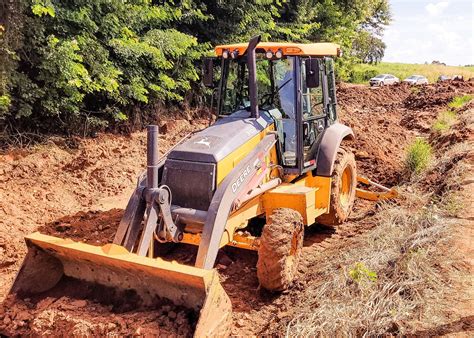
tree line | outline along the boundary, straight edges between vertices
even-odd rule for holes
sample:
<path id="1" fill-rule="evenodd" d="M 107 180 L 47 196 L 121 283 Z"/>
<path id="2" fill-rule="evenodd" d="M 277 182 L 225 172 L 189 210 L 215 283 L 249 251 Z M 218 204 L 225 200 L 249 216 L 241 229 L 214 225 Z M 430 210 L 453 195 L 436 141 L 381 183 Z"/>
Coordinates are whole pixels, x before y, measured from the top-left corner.
<path id="1" fill-rule="evenodd" d="M 261 34 L 263 40 L 303 42 L 329 41 L 339 43 L 346 55 L 338 61 L 338 77 L 344 80 L 350 76 L 351 66 L 358 62 L 375 62 L 381 59 L 385 46 L 380 38 L 384 27 L 390 20 L 390 8 L 387 0 L 213 0 L 6 0 L 2 0 L 0 8 L 0 132 L 4 136 L 17 130 L 27 130 L 42 133 L 84 134 L 113 125 L 119 125 L 139 114 L 149 114 L 157 104 L 170 107 L 199 105 L 204 90 L 199 82 L 201 57 L 212 53 L 213 46 L 217 44 L 246 41 L 255 34 Z"/>

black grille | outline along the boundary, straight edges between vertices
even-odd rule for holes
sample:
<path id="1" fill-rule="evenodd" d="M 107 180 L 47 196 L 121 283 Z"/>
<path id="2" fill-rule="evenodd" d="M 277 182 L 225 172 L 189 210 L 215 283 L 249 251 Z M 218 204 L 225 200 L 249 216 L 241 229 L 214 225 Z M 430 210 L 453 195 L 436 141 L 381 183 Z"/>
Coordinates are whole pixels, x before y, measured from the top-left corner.
<path id="1" fill-rule="evenodd" d="M 188 208 L 192 208 L 200 210 L 208 210 L 215 188 L 215 164 L 211 163 L 206 163 L 186 161 L 168 159 L 165 163 L 162 183 L 170 187 L 172 194 L 172 204 Z"/>

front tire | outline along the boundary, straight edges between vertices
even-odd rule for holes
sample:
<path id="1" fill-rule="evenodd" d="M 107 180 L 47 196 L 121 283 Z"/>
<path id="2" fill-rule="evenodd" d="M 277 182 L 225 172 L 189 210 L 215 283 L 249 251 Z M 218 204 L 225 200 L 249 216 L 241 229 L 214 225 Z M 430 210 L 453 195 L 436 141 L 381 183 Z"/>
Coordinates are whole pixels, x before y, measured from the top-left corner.
<path id="1" fill-rule="evenodd" d="M 329 212 L 318 217 L 315 221 L 321 224 L 330 226 L 341 224 L 346 221 L 352 210 L 355 198 L 357 180 L 356 167 L 356 162 L 353 153 L 343 148 L 339 148 L 332 174 L 330 198 L 330 208 Z"/>
<path id="2" fill-rule="evenodd" d="M 257 275 L 260 285 L 264 288 L 270 291 L 282 291 L 288 288 L 294 280 L 301 255 L 303 244 L 304 230 L 303 221 L 300 213 L 292 209 L 284 208 L 280 208 L 274 210 L 268 223 L 264 226 L 261 238 L 258 252 Z"/>

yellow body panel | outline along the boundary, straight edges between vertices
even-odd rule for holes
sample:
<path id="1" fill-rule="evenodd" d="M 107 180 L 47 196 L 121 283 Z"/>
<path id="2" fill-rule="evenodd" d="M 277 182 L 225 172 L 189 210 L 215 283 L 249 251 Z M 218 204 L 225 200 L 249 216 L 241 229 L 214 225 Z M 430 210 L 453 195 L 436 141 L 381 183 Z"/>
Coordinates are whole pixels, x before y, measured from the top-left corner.
<path id="1" fill-rule="evenodd" d="M 290 208 L 296 210 L 302 215 L 304 224 L 312 224 L 317 216 L 316 214 L 315 201 L 315 196 L 316 189 L 314 188 L 292 184 L 283 184 L 264 194 L 263 201 L 265 211 L 268 217 L 274 209 L 281 208 Z"/>
<path id="2" fill-rule="evenodd" d="M 228 155 L 223 159 L 217 163 L 217 184 L 219 185 L 222 181 L 239 162 L 251 151 L 255 148 L 258 144 L 266 135 L 270 131 L 274 131 L 274 127 L 275 126 L 271 125 L 262 131 L 240 146 L 234 151 Z M 270 153 L 270 157 L 276 164 L 276 150 L 272 149 Z"/>
<path id="3" fill-rule="evenodd" d="M 311 187 L 317 188 L 316 192 L 315 205 L 316 209 L 323 209 L 325 213 L 329 211 L 330 198 L 331 186 L 331 177 L 316 176 L 312 176 L 309 172 L 303 181 L 306 186 Z"/>
<path id="4" fill-rule="evenodd" d="M 339 56 L 341 52 L 339 45 L 334 43 L 309 43 L 307 44 L 299 43 L 266 42 L 262 42 L 257 45 L 257 49 L 262 48 L 266 51 L 271 51 L 274 53 L 280 49 L 284 55 L 321 56 Z M 224 50 L 234 51 L 238 49 L 239 55 L 243 55 L 247 49 L 249 43 L 238 43 L 236 44 L 220 45 L 215 47 L 215 53 L 217 56 L 221 56 Z"/>

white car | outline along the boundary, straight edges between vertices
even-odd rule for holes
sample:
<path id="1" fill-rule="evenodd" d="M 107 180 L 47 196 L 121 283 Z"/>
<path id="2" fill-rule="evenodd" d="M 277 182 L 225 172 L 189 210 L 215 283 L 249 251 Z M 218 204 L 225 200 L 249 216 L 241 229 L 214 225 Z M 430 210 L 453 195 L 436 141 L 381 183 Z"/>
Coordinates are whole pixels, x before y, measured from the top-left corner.
<path id="1" fill-rule="evenodd" d="M 415 85 L 428 84 L 428 79 L 425 77 L 421 75 L 413 75 L 403 80 L 404 83 L 407 83 L 411 85 Z"/>
<path id="2" fill-rule="evenodd" d="M 377 76 L 370 79 L 369 82 L 370 86 L 378 86 L 391 85 L 395 84 L 400 83 L 400 82 L 399 78 L 395 77 L 394 75 L 388 74 L 380 74 L 382 75 L 377 75 Z"/>

